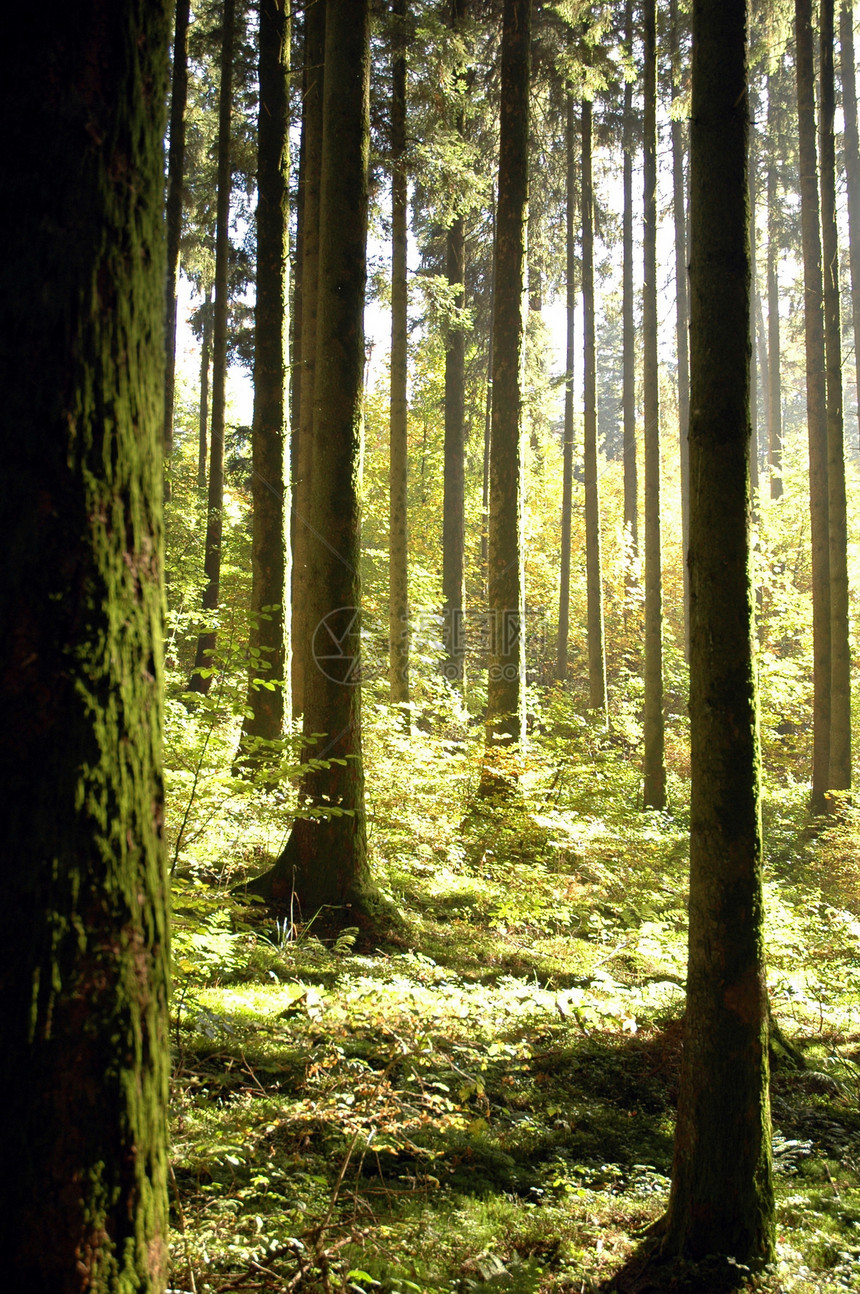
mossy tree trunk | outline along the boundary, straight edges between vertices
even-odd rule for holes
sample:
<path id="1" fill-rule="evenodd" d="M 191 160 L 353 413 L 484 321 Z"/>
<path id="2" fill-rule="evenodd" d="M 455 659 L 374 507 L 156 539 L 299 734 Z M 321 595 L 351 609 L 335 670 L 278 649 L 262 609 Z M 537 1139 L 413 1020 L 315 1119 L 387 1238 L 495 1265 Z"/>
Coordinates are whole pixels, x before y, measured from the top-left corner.
<path id="1" fill-rule="evenodd" d="M 568 92 L 566 99 L 566 127 L 565 138 L 566 160 L 566 358 L 564 422 L 559 619 L 556 676 L 561 681 L 566 681 L 568 669 L 572 516 L 574 432 L 574 407 L 576 264 L 575 232 L 576 204 L 576 153 L 575 102 L 573 94 Z"/>
<path id="2" fill-rule="evenodd" d="M 645 471 L 644 530 L 645 596 L 643 801 L 645 809 L 663 809 L 666 804 L 663 695 L 661 489 L 656 236 L 657 229 L 656 22 L 656 0 L 644 0 L 642 16 L 644 55 L 643 174 L 644 204 L 643 256 L 644 268 L 643 293 L 643 383 Z"/>
<path id="3" fill-rule="evenodd" d="M 839 264 L 836 205 L 834 29 L 834 0 L 820 0 L 819 25 L 821 201 L 827 412 L 827 458 L 831 647 L 831 720 L 828 788 L 832 791 L 847 791 L 851 786 L 851 664 L 849 638 L 849 596 L 847 550 L 847 518 L 843 431 L 843 408 Z"/>
<path id="4" fill-rule="evenodd" d="M 167 262 L 165 292 L 165 363 L 163 449 L 165 466 L 164 494 L 169 497 L 169 460 L 172 453 L 175 393 L 175 362 L 177 315 L 176 295 L 182 220 L 182 194 L 185 146 L 185 115 L 188 81 L 187 58 L 187 37 L 190 13 L 190 0 L 176 0 L 174 31 L 166 206 L 165 218 Z"/>
<path id="5" fill-rule="evenodd" d="M 493 361 L 491 433 L 489 476 L 488 589 L 490 632 L 486 731 L 487 753 L 482 788 L 489 792 L 498 786 L 496 755 L 498 747 L 525 741 L 524 575 L 522 529 L 521 365 L 524 336 L 523 298 L 528 199 L 528 144 L 531 0 L 504 0 L 502 41 L 499 166 L 494 255 Z"/>
<path id="6" fill-rule="evenodd" d="M 0 576 L 0 769 L 4 901 L 0 918 L 0 1109 L 0 1231 L 6 1288 L 31 1294 L 108 1294 L 119 1289 L 159 1294 L 167 1284 L 168 901 L 161 837 L 162 604 L 160 514 L 164 336 L 163 139 L 170 23 L 167 3 L 139 0 L 125 4 L 84 3 L 20 9 L 0 49 L 4 136 L 1 218 L 4 253 L 0 282 L 5 443 L 0 499 L 5 555 Z"/>
<path id="7" fill-rule="evenodd" d="M 586 552 L 587 635 L 589 671 L 589 707 L 607 713 L 607 703 L 603 602 L 597 443 L 597 365 L 595 333 L 594 254 L 594 205 L 592 179 L 592 101 L 585 99 L 581 109 L 582 260 L 584 375 L 584 431 L 583 454 L 585 506 Z"/>
<path id="8" fill-rule="evenodd" d="M 795 0 L 796 80 L 798 120 L 806 366 L 806 392 L 809 463 L 813 595 L 813 646 L 814 668 L 812 783 L 810 805 L 813 814 L 826 811 L 829 779 L 831 716 L 831 638 L 826 386 L 822 266 L 815 117 L 812 0 Z"/>
<path id="9" fill-rule="evenodd" d="M 359 478 L 361 458 L 369 134 L 369 12 L 365 0 L 327 0 L 326 9 L 314 404 L 309 528 L 313 541 L 313 582 L 307 594 L 313 653 L 304 683 L 304 757 L 311 765 L 301 782 L 307 816 L 297 819 L 285 848 L 272 868 L 248 887 L 285 908 L 295 896 L 305 921 L 322 907 L 349 908 L 360 914 L 372 895 L 367 853 L 361 733 L 360 650 L 360 541 Z"/>
<path id="10" fill-rule="evenodd" d="M 389 696 L 392 704 L 407 705 L 410 698 L 409 679 L 408 521 L 407 512 L 408 460 L 408 308 L 407 241 L 408 207 L 407 176 L 407 129 L 406 0 L 392 0 L 393 28 L 391 122 L 392 212 L 389 510 Z"/>
<path id="11" fill-rule="evenodd" d="M 223 7 L 220 70 L 216 216 L 215 275 L 214 286 L 212 400 L 204 568 L 206 580 L 202 600 L 204 627 L 198 637 L 194 669 L 188 685 L 188 691 L 206 694 L 210 690 L 217 638 L 216 621 L 220 595 L 221 551 L 223 527 L 224 451 L 226 399 L 228 303 L 229 214 L 232 183 L 230 142 L 231 138 L 233 59 L 235 32 L 235 0 L 224 0 Z"/>
<path id="12" fill-rule="evenodd" d="M 322 148 L 326 4 L 322 0 L 306 8 L 304 20 L 304 60 L 302 114 L 301 237 L 301 325 L 299 362 L 292 375 L 299 388 L 298 422 L 293 428 L 293 461 L 292 592 L 292 705 L 294 717 L 303 714 L 305 684 L 312 665 L 309 603 L 313 584 L 314 536 L 311 527 L 312 458 L 317 332 L 317 306 L 319 251 L 320 191 Z"/>
<path id="13" fill-rule="evenodd" d="M 750 281 L 747 162 L 746 0 L 697 0 L 694 7 L 691 138 L 691 383 L 690 461 L 691 483 L 691 808 L 689 936 L 685 1038 L 665 1250 L 695 1259 L 718 1254 L 755 1266 L 773 1259 L 775 1242 L 768 1079 L 768 1037 L 761 874 L 760 770 L 750 563 L 749 420 L 749 339 Z"/>
<path id="14" fill-rule="evenodd" d="M 284 0 L 259 0 L 259 83 L 256 245 L 256 287 L 252 448 L 252 500 L 253 504 L 250 663 L 246 709 L 240 745 L 245 756 L 264 753 L 263 743 L 279 741 L 289 714 L 285 689 L 289 686 L 287 616 L 289 582 L 289 484 L 286 461 L 287 385 L 285 346 L 288 310 L 288 248 L 289 130 L 288 95 L 290 24 Z"/>

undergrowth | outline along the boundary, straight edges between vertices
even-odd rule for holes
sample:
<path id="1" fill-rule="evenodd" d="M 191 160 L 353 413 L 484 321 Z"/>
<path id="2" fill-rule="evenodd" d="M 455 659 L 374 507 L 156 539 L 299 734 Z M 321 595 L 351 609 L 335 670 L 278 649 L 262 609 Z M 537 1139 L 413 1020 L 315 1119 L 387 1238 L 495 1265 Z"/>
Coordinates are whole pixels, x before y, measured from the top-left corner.
<path id="1" fill-rule="evenodd" d="M 670 733 L 672 813 L 640 812 L 637 765 L 626 736 L 584 721 L 561 691 L 539 713 L 520 807 L 468 816 L 478 774 L 479 731 L 447 696 L 426 696 L 409 733 L 382 702 L 365 707 L 370 843 L 377 884 L 402 917 L 366 947 L 338 913 L 271 915 L 232 892 L 279 850 L 293 813 L 296 755 L 287 746 L 276 785 L 230 774 L 243 698 L 220 686 L 192 710 L 176 699 L 169 706 L 170 834 L 174 870 L 173 1289 L 190 1291 L 517 1292 L 644 1289 L 637 1264 L 667 1200 L 680 1049 L 686 929 L 686 737 L 681 719 Z M 777 1049 L 773 1066 L 774 1153 L 777 1170 L 779 1257 L 773 1269 L 757 1274 L 677 1268 L 665 1288 L 836 1292 L 860 1285 L 860 1068 L 858 819 L 848 811 L 824 834 L 809 833 L 803 808 L 806 788 L 786 773 L 766 789 L 768 982 L 776 1020 L 805 1061 L 802 1069 Z"/>

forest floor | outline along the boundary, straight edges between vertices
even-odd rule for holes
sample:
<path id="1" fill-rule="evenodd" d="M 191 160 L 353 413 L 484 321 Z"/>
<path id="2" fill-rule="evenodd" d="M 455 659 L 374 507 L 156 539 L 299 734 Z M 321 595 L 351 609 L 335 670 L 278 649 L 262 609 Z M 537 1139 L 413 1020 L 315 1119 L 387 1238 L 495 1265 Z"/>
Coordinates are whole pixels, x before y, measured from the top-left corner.
<path id="1" fill-rule="evenodd" d="M 545 717 L 516 809 L 467 814 L 477 777 L 477 730 L 435 714 L 409 737 L 384 707 L 368 708 L 366 752 L 373 874 L 397 917 L 369 940 L 341 913 L 273 915 L 234 896 L 232 886 L 261 869 L 288 829 L 290 798 L 227 776 L 235 730 L 220 722 L 217 699 L 191 719 L 180 705 L 167 717 L 174 861 L 173 1289 L 179 1291 L 352 1291 L 356 1294 L 674 1290 L 842 1291 L 860 1289 L 860 820 L 850 814 L 814 835 L 805 819 L 806 788 L 785 770 L 765 790 L 768 978 L 774 1015 L 803 1062 L 777 1047 L 771 1070 L 779 1260 L 761 1274 L 704 1266 L 646 1267 L 649 1228 L 666 1208 L 681 1041 L 686 929 L 687 818 L 684 737 L 669 738 L 671 812 L 642 814 L 638 808 L 638 760 L 624 740 L 559 711 Z"/>

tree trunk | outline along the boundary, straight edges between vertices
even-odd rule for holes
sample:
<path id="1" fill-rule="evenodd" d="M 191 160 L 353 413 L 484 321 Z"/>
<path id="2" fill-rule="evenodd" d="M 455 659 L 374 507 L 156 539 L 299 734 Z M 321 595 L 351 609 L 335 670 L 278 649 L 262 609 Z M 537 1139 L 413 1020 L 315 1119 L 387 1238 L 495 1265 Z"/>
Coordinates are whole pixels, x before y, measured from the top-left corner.
<path id="1" fill-rule="evenodd" d="M 521 368 L 524 333 L 523 303 L 528 194 L 528 138 L 531 0 L 504 0 L 502 46 L 499 165 L 494 257 L 493 383 L 489 488 L 488 578 L 490 639 L 486 725 L 486 755 L 481 789 L 490 793 L 500 785 L 494 755 L 497 746 L 525 742 L 525 713 L 524 571 L 522 533 Z"/>
<path id="2" fill-rule="evenodd" d="M 83 4 L 22 8 L 8 25 L 0 51 L 5 159 L 0 179 L 3 262 L 0 271 L 0 364 L 7 435 L 0 486 L 0 523 L 6 547 L 0 580 L 0 778 L 4 901 L 0 918 L 0 1103 L 0 1235 L 6 1288 L 31 1294 L 108 1294 L 119 1289 L 161 1294 L 167 1282 L 168 943 L 168 903 L 162 844 L 162 723 L 161 454 L 164 366 L 163 136 L 170 20 L 166 2 Z"/>
<path id="3" fill-rule="evenodd" d="M 165 346 L 166 354 L 164 392 L 163 450 L 165 463 L 164 498 L 170 498 L 169 462 L 173 447 L 177 306 L 176 293 L 182 220 L 182 196 L 185 144 L 185 115 L 188 79 L 187 62 L 187 36 L 190 12 L 190 0 L 177 0 L 175 14 L 166 205 L 165 218 L 167 261 L 165 296 Z"/>
<path id="4" fill-rule="evenodd" d="M 592 135 L 592 106 L 590 100 L 583 100 L 581 112 L 582 184 L 582 260 L 584 359 L 584 479 L 585 501 L 587 614 L 589 674 L 589 706 L 602 711 L 605 719 L 607 703 L 605 663 L 597 444 L 597 399 L 593 243 Z"/>
<path id="5" fill-rule="evenodd" d="M 760 769 L 754 656 L 749 517 L 749 353 L 750 275 L 747 171 L 746 0 L 699 0 L 694 9 L 691 139 L 691 629 L 691 838 L 690 915 L 685 1038 L 665 1249 L 695 1260 L 716 1254 L 756 1267 L 774 1258 L 775 1236 L 768 1081 L 768 1036 L 761 872 Z"/>
<path id="6" fill-rule="evenodd" d="M 834 0 L 820 0 L 820 109 L 821 201 L 827 412 L 827 458 L 831 647 L 831 717 L 828 789 L 832 791 L 847 791 L 851 785 L 851 669 L 849 638 L 849 595 L 847 557 L 847 528 L 843 428 L 840 295 L 836 203 L 834 32 Z"/>
<path id="7" fill-rule="evenodd" d="M 840 9 L 840 64 L 844 129 L 844 159 L 847 193 L 852 314 L 853 327 L 858 434 L 860 434 L 860 139 L 858 127 L 853 26 L 853 4 L 843 0 Z"/>
<path id="8" fill-rule="evenodd" d="M 293 379 L 299 383 L 299 423 L 294 429 L 294 510 L 292 580 L 292 697 L 294 717 L 304 713 L 304 691 L 309 672 L 312 668 L 311 642 L 315 626 L 309 612 L 314 580 L 313 559 L 317 549 L 311 527 L 312 465 L 317 332 L 320 200 L 322 146 L 326 4 L 321 1 L 308 6 L 305 13 L 302 130 L 304 165 L 302 192 L 301 359 Z"/>
<path id="9" fill-rule="evenodd" d="M 392 11 L 394 21 L 391 116 L 392 222 L 390 406 L 389 547 L 389 693 L 392 704 L 409 704 L 409 681 L 408 527 L 407 522 L 408 447 L 407 434 L 408 293 L 407 276 L 407 188 L 406 147 L 407 133 L 405 0 L 393 0 Z"/>
<path id="10" fill-rule="evenodd" d="M 257 255 L 255 327 L 252 497 L 253 501 L 252 580 L 249 681 L 241 742 L 242 754 L 252 757 L 265 752 L 262 743 L 279 741 L 284 731 L 289 652 L 286 620 L 289 582 L 289 482 L 286 467 L 287 382 L 285 347 L 288 310 L 289 124 L 288 95 L 290 24 L 283 0 L 260 0 L 259 35 L 259 65 Z"/>
<path id="11" fill-rule="evenodd" d="M 687 219 L 684 167 L 685 146 L 683 121 L 673 119 L 671 127 L 673 175 L 673 212 L 675 236 L 676 332 L 680 456 L 685 653 L 689 658 L 689 571 L 687 557 L 689 546 L 689 354 L 688 337 L 689 319 Z M 680 92 L 681 80 L 679 23 L 676 0 L 670 0 L 669 26 L 671 43 L 671 92 L 673 100 Z"/>
<path id="12" fill-rule="evenodd" d="M 464 612 L 465 590 L 465 334 L 460 325 L 448 328 L 445 361 L 445 422 L 443 512 L 443 639 L 445 650 L 445 674 L 454 685 L 462 687 L 465 681 L 465 637 Z M 464 218 L 457 215 L 448 231 L 446 272 L 450 285 L 457 287 L 456 306 L 464 306 L 465 253 Z"/>
<path id="13" fill-rule="evenodd" d="M 217 637 L 215 622 L 220 593 L 221 550 L 223 523 L 224 447 L 226 398 L 228 289 L 229 213 L 231 186 L 231 132 L 233 53 L 235 30 L 235 0 L 224 0 L 220 71 L 213 343 L 212 406 L 204 567 L 206 582 L 203 593 L 202 608 L 205 626 L 198 639 L 194 669 L 187 689 L 191 691 L 206 694 L 210 690 Z"/>
<path id="14" fill-rule="evenodd" d="M 567 679 L 568 658 L 572 515 L 574 424 L 575 307 L 576 287 L 575 223 L 576 211 L 576 150 L 574 96 L 568 91 L 566 109 L 566 361 L 563 460 L 563 495 L 562 499 L 559 621 L 557 660 L 557 678 L 563 682 Z"/>
<path id="15" fill-rule="evenodd" d="M 623 151 L 622 278 L 622 307 L 623 365 L 622 388 L 624 461 L 624 525 L 631 563 L 625 583 L 629 602 L 635 586 L 632 562 L 638 555 L 638 475 L 637 464 L 635 374 L 636 364 L 633 277 L 633 212 L 632 189 L 633 159 L 635 148 L 633 110 L 633 84 L 625 81 L 624 98 Z M 633 50 L 633 0 L 625 0 L 625 41 L 628 52 Z"/>
<path id="16" fill-rule="evenodd" d="M 749 389 L 750 411 L 750 484 L 753 506 L 757 506 L 760 485 L 759 476 L 758 427 L 759 420 L 757 370 L 757 344 L 754 315 L 751 308 L 749 317 L 750 337 L 750 378 Z M 750 121 L 747 174 L 748 178 L 748 205 L 750 229 L 749 237 L 751 286 L 751 301 L 754 301 L 757 288 L 757 222 L 756 218 L 757 184 L 755 161 L 755 146 L 756 148 L 754 98 L 750 91 Z"/>
<path id="17" fill-rule="evenodd" d="M 812 785 L 810 807 L 815 814 L 825 812 L 829 777 L 831 713 L 831 646 L 827 432 L 822 267 L 815 126 L 812 14 L 811 0 L 795 0 L 796 70 L 798 117 L 802 245 L 804 269 L 806 374 L 812 552 L 814 681 Z"/>
<path id="18" fill-rule="evenodd" d="M 207 482 L 207 468 L 211 347 L 212 319 L 212 301 L 211 288 L 207 287 L 203 306 L 201 350 L 199 410 L 198 427 L 198 455 L 197 486 L 201 492 L 206 490 Z"/>
<path id="19" fill-rule="evenodd" d="M 768 346 L 768 452 L 771 499 L 779 499 L 783 494 L 782 466 L 782 404 L 778 268 L 780 247 L 779 231 L 780 225 L 777 203 L 776 133 L 777 117 L 774 87 L 775 73 L 768 77 L 768 119 L 769 157 L 767 184 L 767 203 L 768 217 L 767 290 L 768 312 L 767 326 Z"/>
<path id="20" fill-rule="evenodd" d="M 361 732 L 360 650 L 360 518 L 358 486 L 361 451 L 364 354 L 363 317 L 366 274 L 369 132 L 369 16 L 367 0 L 326 0 L 323 124 L 316 316 L 317 334 L 309 525 L 315 542 L 308 622 L 314 626 L 312 667 L 307 670 L 304 691 L 304 757 L 312 763 L 301 783 L 307 816 L 297 818 L 286 846 L 273 867 L 248 888 L 285 908 L 295 898 L 306 921 L 322 907 L 365 909 L 372 894 L 367 852 Z"/>
<path id="21" fill-rule="evenodd" d="M 644 682 L 644 757 L 643 776 L 645 808 L 664 809 L 666 804 L 662 662 L 662 573 L 660 497 L 660 425 L 657 335 L 657 270 L 656 247 L 657 212 L 656 43 L 656 0 L 643 0 L 644 69 L 644 132 L 643 185 L 644 189 L 643 384 L 645 459 L 645 639 Z"/>

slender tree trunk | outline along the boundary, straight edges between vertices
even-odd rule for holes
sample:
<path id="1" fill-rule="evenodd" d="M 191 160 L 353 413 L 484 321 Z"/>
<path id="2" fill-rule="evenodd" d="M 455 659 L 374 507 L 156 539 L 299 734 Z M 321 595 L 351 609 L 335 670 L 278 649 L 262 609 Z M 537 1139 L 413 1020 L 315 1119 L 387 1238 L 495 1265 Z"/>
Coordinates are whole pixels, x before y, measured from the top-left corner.
<path id="1" fill-rule="evenodd" d="M 304 682 L 304 755 L 311 763 L 301 786 L 310 816 L 297 818 L 286 846 L 273 867 L 248 888 L 283 907 L 295 898 L 306 921 L 324 906 L 365 912 L 372 895 L 367 849 L 361 733 L 360 646 L 360 518 L 358 474 L 361 452 L 364 351 L 363 318 L 366 272 L 369 136 L 369 7 L 366 0 L 327 0 L 316 322 L 317 330 L 310 530 L 315 542 L 309 612 L 314 629 L 312 661 Z"/>
<path id="2" fill-rule="evenodd" d="M 684 171 L 685 142 L 683 121 L 673 119 L 671 127 L 673 174 L 673 212 L 675 236 L 676 332 L 682 526 L 685 652 L 689 657 L 689 570 L 688 566 L 690 489 L 689 484 L 689 350 L 688 338 L 689 316 L 687 225 L 687 206 Z M 679 23 L 676 0 L 670 0 L 669 26 L 671 43 L 671 92 L 673 100 L 680 92 L 681 76 Z"/>
<path id="3" fill-rule="evenodd" d="M 607 703 L 604 636 L 597 444 L 597 400 L 593 242 L 592 133 L 592 104 L 584 99 L 581 110 L 583 334 L 584 338 L 584 474 L 586 541 L 586 566 L 589 684 L 589 706 L 606 714 Z"/>
<path id="4" fill-rule="evenodd" d="M 635 370 L 636 366 L 633 277 L 633 207 L 632 190 L 633 158 L 635 149 L 633 103 L 633 84 L 625 81 L 624 96 L 622 254 L 622 334 L 623 356 L 622 396 L 624 461 L 624 526 L 632 560 L 638 556 L 638 480 L 636 434 Z M 625 0 L 625 42 L 629 52 L 633 46 L 633 0 Z M 629 603 L 635 584 L 632 565 L 627 573 L 626 588 Z"/>
<path id="5" fill-rule="evenodd" d="M 503 16 L 498 194 L 494 257 L 493 388 L 490 465 L 490 504 L 488 550 L 489 609 L 491 624 L 486 730 L 487 756 L 481 790 L 491 793 L 500 786 L 492 753 L 498 745 L 525 742 L 524 572 L 522 534 L 521 367 L 524 332 L 523 303 L 528 194 L 528 142 L 531 0 L 505 0 Z"/>
<path id="6" fill-rule="evenodd" d="M 301 412 L 301 374 L 303 287 L 304 199 L 306 177 L 306 158 L 304 113 L 301 117 L 297 187 L 295 195 L 295 238 L 292 248 L 291 274 L 292 278 L 292 303 L 290 341 L 290 427 L 289 450 L 290 502 L 289 533 L 289 550 L 291 555 L 290 586 L 290 635 L 292 639 L 295 624 L 294 589 L 296 576 L 295 561 L 297 521 L 296 510 L 296 485 L 298 474 L 299 431 Z M 303 14 L 300 20 L 300 38 L 296 38 L 296 24 L 290 23 L 294 33 L 292 62 L 297 65 L 300 48 L 303 99 L 307 81 L 306 67 L 305 20 Z M 296 681 L 295 653 L 291 650 L 290 685 L 291 711 L 294 715 L 300 712 L 300 703 L 296 705 L 295 687 Z"/>
<path id="7" fill-rule="evenodd" d="M 492 202 L 493 256 L 490 290 L 491 301 L 490 308 L 490 333 L 487 357 L 487 374 L 483 454 L 481 564 L 484 577 L 484 593 L 488 599 L 489 579 L 489 551 L 490 483 L 491 435 L 493 395 L 495 296 L 496 271 L 495 256 L 496 239 L 495 235 L 497 200 L 494 192 Z"/>
<path id="8" fill-rule="evenodd" d="M 858 122 L 853 25 L 853 2 L 842 0 L 839 18 L 840 44 L 840 64 L 844 129 L 844 159 L 848 203 L 849 253 L 855 370 L 858 434 L 860 434 L 860 136 L 858 132 Z"/>
<path id="9" fill-rule="evenodd" d="M 783 492 L 782 469 L 782 404 L 778 268 L 780 247 L 779 230 L 780 226 L 777 202 L 777 170 L 773 160 L 776 137 L 777 113 L 775 102 L 775 77 L 772 73 L 768 80 L 768 133 L 771 156 L 768 167 L 767 190 L 768 230 L 767 277 L 768 318 L 767 322 L 769 399 L 768 404 L 768 450 L 771 498 L 779 499 Z"/>
<path id="10" fill-rule="evenodd" d="M 559 624 L 557 659 L 557 678 L 563 682 L 567 678 L 568 658 L 572 515 L 574 428 L 575 303 L 576 291 L 575 221 L 576 211 L 576 150 L 574 97 L 569 91 L 566 106 L 566 368 L 563 457 L 563 490 L 561 524 L 561 542 Z"/>
<path id="11" fill-rule="evenodd" d="M 657 344 L 657 270 L 656 247 L 657 210 L 656 45 L 656 0 L 643 0 L 644 67 L 644 142 L 643 183 L 644 187 L 643 390 L 645 441 L 645 650 L 644 673 L 644 808 L 663 809 L 666 804 L 662 662 L 662 588 L 659 378 Z"/>
<path id="12" fill-rule="evenodd" d="M 452 682 L 462 687 L 465 680 L 465 634 L 464 630 L 465 570 L 465 334 L 460 325 L 449 326 L 445 359 L 445 426 L 443 504 L 443 639 L 445 650 L 445 674 Z M 448 231 L 446 255 L 446 272 L 450 284 L 457 289 L 455 303 L 460 309 L 464 306 L 465 252 L 464 219 L 457 215 Z"/>
<path id="13" fill-rule="evenodd" d="M 170 498 L 169 461 L 173 447 L 177 305 L 176 295 L 182 220 L 182 196 L 185 144 L 185 115 L 188 79 L 187 62 L 187 36 L 190 12 L 190 0 L 177 0 L 175 13 L 166 206 L 165 217 L 167 261 L 165 296 L 165 366 L 163 447 L 165 465 L 164 498 Z"/>
<path id="14" fill-rule="evenodd" d="M 849 595 L 847 557 L 847 521 L 843 433 L 843 411 L 839 269 L 836 206 L 834 31 L 834 0 L 820 0 L 820 127 L 822 239 L 827 408 L 827 460 L 831 640 L 831 721 L 828 789 L 832 791 L 847 791 L 851 785 L 851 669 L 849 638 Z"/>
<path id="15" fill-rule="evenodd" d="M 224 0 L 220 73 L 213 342 L 212 409 L 204 569 L 206 580 L 202 602 L 203 615 L 206 626 L 199 635 L 194 668 L 188 687 L 189 691 L 207 694 L 211 685 L 213 658 L 217 641 L 215 620 L 220 594 L 221 549 L 223 526 L 224 445 L 226 400 L 228 288 L 229 214 L 231 186 L 231 132 L 233 53 L 235 30 L 235 0 Z"/>
<path id="16" fill-rule="evenodd" d="M 690 915 L 685 1039 L 665 1249 L 695 1259 L 717 1254 L 756 1267 L 774 1259 L 775 1237 L 768 1075 L 768 1020 L 764 959 L 759 755 L 749 531 L 749 364 L 750 266 L 747 163 L 748 119 L 746 52 L 747 0 L 698 0 L 694 8 L 691 137 L 691 601 L 691 836 Z"/>
<path id="17" fill-rule="evenodd" d="M 829 777 L 831 714 L 831 644 L 827 437 L 822 267 L 815 126 L 812 13 L 811 0 L 795 0 L 796 70 L 798 114 L 802 244 L 804 269 L 806 374 L 812 552 L 814 688 L 813 715 L 813 754 L 811 808 L 814 813 L 825 812 Z"/>
<path id="18" fill-rule="evenodd" d="M 212 319 L 212 295 L 211 288 L 207 287 L 203 307 L 200 376 L 200 388 L 198 434 L 198 454 L 197 487 L 202 492 L 206 490 L 207 482 L 207 467 L 211 349 Z"/>
<path id="19" fill-rule="evenodd" d="M 757 370 L 758 365 L 756 333 L 754 315 L 751 308 L 749 315 L 750 341 L 750 379 L 749 388 L 750 410 L 750 485 L 754 507 L 757 503 L 760 486 L 758 442 L 759 436 L 758 426 L 759 421 Z M 756 216 L 757 184 L 755 154 L 756 148 L 754 97 L 751 91 L 749 99 L 751 117 L 750 121 L 748 159 L 748 204 L 750 228 L 749 236 L 751 284 L 751 302 L 755 299 L 757 288 L 757 221 Z"/>
<path id="20" fill-rule="evenodd" d="M 406 0 L 393 0 L 392 9 L 395 25 L 392 74 L 391 130 L 392 199 L 391 355 L 390 372 L 389 584 L 389 693 L 392 704 L 409 704 L 409 686 L 408 528 L 407 523 L 408 446 L 407 435 L 407 340 L 408 336 L 407 231 L 408 204 L 406 158 L 407 103 L 406 98 L 406 35 L 405 30 Z"/>
<path id="21" fill-rule="evenodd" d="M 289 712 L 284 689 L 289 686 L 287 619 L 288 592 L 290 585 L 288 527 L 290 493 L 286 459 L 287 391 L 285 353 L 288 313 L 289 124 L 288 95 L 290 24 L 284 0 L 260 0 L 259 33 L 259 67 L 257 255 L 254 364 L 252 580 L 249 680 L 241 746 L 249 757 L 263 752 L 261 743 L 279 741 Z"/>
<path id="22" fill-rule="evenodd" d="M 305 161 L 301 201 L 302 217 L 301 362 L 293 377 L 299 384 L 299 423 L 294 429 L 294 507 L 292 585 L 292 696 L 294 717 L 303 713 L 305 682 L 312 667 L 311 642 L 315 627 L 309 611 L 315 577 L 313 563 L 317 542 L 311 527 L 312 462 L 317 333 L 320 197 L 326 8 L 325 0 L 319 0 L 306 8 L 304 24 L 305 61 L 303 83 L 302 139 Z"/>
<path id="23" fill-rule="evenodd" d="M 4 127 L 0 214 L 4 254 L 0 271 L 0 366 L 6 434 L 0 488 L 0 521 L 7 550 L 0 574 L 0 834 L 4 901 L 0 913 L 0 1164 L 0 1232 L 6 1288 L 18 1294 L 111 1294 L 119 1290 L 163 1294 L 168 1279 L 168 898 L 162 844 L 162 685 L 161 490 L 164 360 L 163 148 L 170 18 L 167 3 L 109 4 L 24 6 L 7 25 L 0 51 L 0 97 Z"/>

